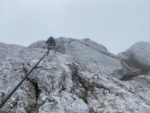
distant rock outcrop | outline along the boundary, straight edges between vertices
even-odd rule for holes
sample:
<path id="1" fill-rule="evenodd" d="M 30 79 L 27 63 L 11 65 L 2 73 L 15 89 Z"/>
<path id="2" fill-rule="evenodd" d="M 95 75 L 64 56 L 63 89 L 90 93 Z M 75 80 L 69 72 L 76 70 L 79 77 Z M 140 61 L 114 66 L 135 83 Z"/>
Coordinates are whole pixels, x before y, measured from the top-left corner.
<path id="1" fill-rule="evenodd" d="M 145 86 L 150 86 L 150 80 L 148 79 L 150 76 L 150 42 L 138 42 L 132 46 L 126 51 L 119 54 L 118 57 L 128 65 L 130 71 L 130 75 L 129 73 L 125 78 L 127 79 L 131 79 L 131 80 L 133 79 L 140 82 L 141 83 Z"/>
<path id="2" fill-rule="evenodd" d="M 135 44 L 131 47 L 125 52 L 122 53 L 118 56 L 121 56 L 122 59 L 131 66 L 135 68 L 140 69 L 143 73 L 147 73 L 145 72 L 149 73 L 150 69 L 150 58 L 149 60 L 150 56 L 150 42 L 139 42 Z"/>
<path id="3" fill-rule="evenodd" d="M 150 96 L 149 83 L 143 85 L 135 77 L 130 81 L 123 81 L 119 80 L 135 68 L 143 72 L 146 71 L 139 67 L 145 64 L 140 62 L 140 66 L 136 67 L 133 62 L 127 62 L 131 58 L 122 54 L 118 57 L 107 51 L 105 47 L 99 44 L 88 39 L 81 40 L 65 38 L 57 38 L 56 41 L 57 46 L 56 48 L 57 50 L 56 55 L 54 52 L 50 52 L 50 55 L 45 57 L 29 77 L 29 80 L 25 80 L 21 86 L 13 95 L 4 106 L 0 109 L 0 113 L 150 113 Z M 28 71 L 30 70 L 46 51 L 46 46 L 45 41 L 40 41 L 32 44 L 28 47 L 24 47 L 15 45 L 8 45 L 0 42 L 0 103 L 5 98 L 22 79 L 25 75 L 24 67 Z M 146 78 L 144 74 L 144 79 L 149 80 L 149 78 Z M 146 56 L 141 57 L 147 59 L 147 53 Z M 148 67 L 148 63 L 144 66 Z M 137 77 L 141 77 L 140 75 Z"/>

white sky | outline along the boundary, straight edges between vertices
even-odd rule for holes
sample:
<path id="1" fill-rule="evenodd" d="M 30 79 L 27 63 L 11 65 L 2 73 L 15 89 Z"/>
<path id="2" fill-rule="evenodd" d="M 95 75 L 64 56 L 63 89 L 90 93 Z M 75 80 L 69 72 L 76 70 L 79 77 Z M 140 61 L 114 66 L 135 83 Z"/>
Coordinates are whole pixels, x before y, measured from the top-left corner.
<path id="1" fill-rule="evenodd" d="M 110 52 L 114 53 L 118 53 L 127 49 L 133 44 L 138 41 L 150 41 L 150 0 L 0 0 L 0 42 L 10 43 L 15 44 L 26 45 L 26 46 L 36 41 L 46 39 L 50 36 L 60 37 L 61 36 L 65 37 L 78 38 L 89 38 L 107 47 Z"/>

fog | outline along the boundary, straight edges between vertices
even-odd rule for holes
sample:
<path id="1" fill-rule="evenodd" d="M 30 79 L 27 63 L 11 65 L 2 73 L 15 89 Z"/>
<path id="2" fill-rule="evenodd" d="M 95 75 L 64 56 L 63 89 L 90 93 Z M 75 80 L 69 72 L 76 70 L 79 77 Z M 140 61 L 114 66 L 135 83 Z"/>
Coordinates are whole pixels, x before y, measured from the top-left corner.
<path id="1" fill-rule="evenodd" d="M 36 41 L 41 40 L 46 40 L 50 36 L 59 37 L 63 36 L 64 37 L 76 38 L 80 39 L 85 38 L 89 38 L 107 47 L 109 51 L 116 54 L 127 49 L 133 44 L 138 41 L 150 41 L 150 13 L 149 15 L 150 9 L 150 0 L 12 0 L 14 1 L 8 0 L 0 0 L 0 42 L 2 42 L 27 46 Z"/>

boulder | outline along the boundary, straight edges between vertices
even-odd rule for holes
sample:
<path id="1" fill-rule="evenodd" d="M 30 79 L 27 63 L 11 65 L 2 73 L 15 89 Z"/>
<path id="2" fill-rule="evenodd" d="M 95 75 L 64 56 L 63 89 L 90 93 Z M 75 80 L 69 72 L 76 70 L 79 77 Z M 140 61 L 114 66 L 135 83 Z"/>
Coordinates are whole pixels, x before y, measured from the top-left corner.
<path id="1" fill-rule="evenodd" d="M 130 80 L 135 81 L 139 83 L 145 87 L 150 88 L 150 79 L 149 75 L 150 71 L 150 42 L 137 42 L 126 51 L 119 54 L 118 57 L 120 57 L 120 59 L 128 65 L 129 74 L 128 74 L 124 77 L 122 78 L 125 80 Z"/>
<path id="2" fill-rule="evenodd" d="M 149 73 L 150 67 L 150 58 L 149 60 L 150 54 L 150 42 L 137 42 L 126 51 L 122 53 L 121 52 L 118 56 L 123 60 L 129 65 L 135 69 L 138 69 L 136 70 L 140 71 L 136 73 L 142 72 L 140 73 Z"/>

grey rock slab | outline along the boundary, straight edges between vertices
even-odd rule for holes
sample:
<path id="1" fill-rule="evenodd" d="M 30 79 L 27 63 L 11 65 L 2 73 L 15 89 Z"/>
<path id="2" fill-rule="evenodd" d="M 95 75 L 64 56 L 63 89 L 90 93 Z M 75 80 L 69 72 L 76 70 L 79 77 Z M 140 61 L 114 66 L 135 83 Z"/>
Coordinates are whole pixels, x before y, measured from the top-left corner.
<path id="1" fill-rule="evenodd" d="M 62 38 L 56 38 L 56 51 L 57 51 L 61 53 L 69 55 L 81 66 L 80 69 L 83 70 L 87 70 L 93 73 L 97 73 L 101 72 L 102 73 L 106 73 L 111 76 L 115 76 L 115 77 L 120 79 L 126 72 L 124 69 L 124 67 L 121 63 L 116 56 L 111 53 L 103 46 L 102 45 L 90 40 L 90 39 L 77 40 L 77 39 L 66 38 L 60 37 Z M 29 46 L 29 48 L 46 48 L 45 43 L 44 41 L 39 41 L 41 42 L 34 43 Z"/>
<path id="2" fill-rule="evenodd" d="M 130 80 L 133 80 L 140 83 L 145 87 L 150 88 L 150 75 L 139 75 L 134 77 Z"/>
<path id="3" fill-rule="evenodd" d="M 78 98 L 77 96 L 66 92 L 61 92 L 61 94 L 59 95 L 52 95 L 52 97 L 54 100 L 55 101 L 51 102 L 46 101 L 44 105 L 39 108 L 39 113 L 89 113 L 89 109 L 87 105 L 88 104 L 85 104 L 83 100 Z"/>
<path id="4" fill-rule="evenodd" d="M 150 98 L 150 91 L 146 88 L 136 82 L 123 82 L 109 76 L 106 77 L 106 74 L 105 76 L 101 75 L 93 76 L 95 75 L 88 72 L 80 72 L 79 75 L 80 80 L 83 85 L 86 89 L 88 93 L 86 99 L 88 104 L 90 108 L 90 112 L 93 113 L 136 113 L 150 113 L 150 106 L 149 102 Z M 146 92 L 146 95 L 143 93 Z"/>
<path id="5" fill-rule="evenodd" d="M 118 58 L 114 57 L 108 52 L 106 48 L 100 45 L 96 45 L 96 43 L 89 40 L 88 39 L 82 40 L 66 39 L 62 38 L 55 41 L 63 41 L 63 45 L 64 49 L 57 47 L 60 52 L 56 52 L 56 55 L 52 50 L 49 55 L 50 56 L 46 56 L 32 73 L 29 77 L 29 80 L 25 80 L 21 86 L 9 100 L 1 110 L 0 108 L 0 113 L 150 113 L 150 90 L 143 85 L 133 80 L 125 82 L 119 80 L 112 76 L 120 77 L 119 73 L 124 73 L 123 67 Z M 35 46 L 25 47 L 14 45 L 0 44 L 0 102 L 2 102 L 4 96 L 10 93 L 13 89 L 25 75 L 23 68 L 23 62 L 24 64 L 24 68 L 28 71 L 33 67 L 40 58 L 44 55 L 47 50 L 41 46 L 38 48 Z M 66 54 L 61 54 L 64 52 Z"/>

